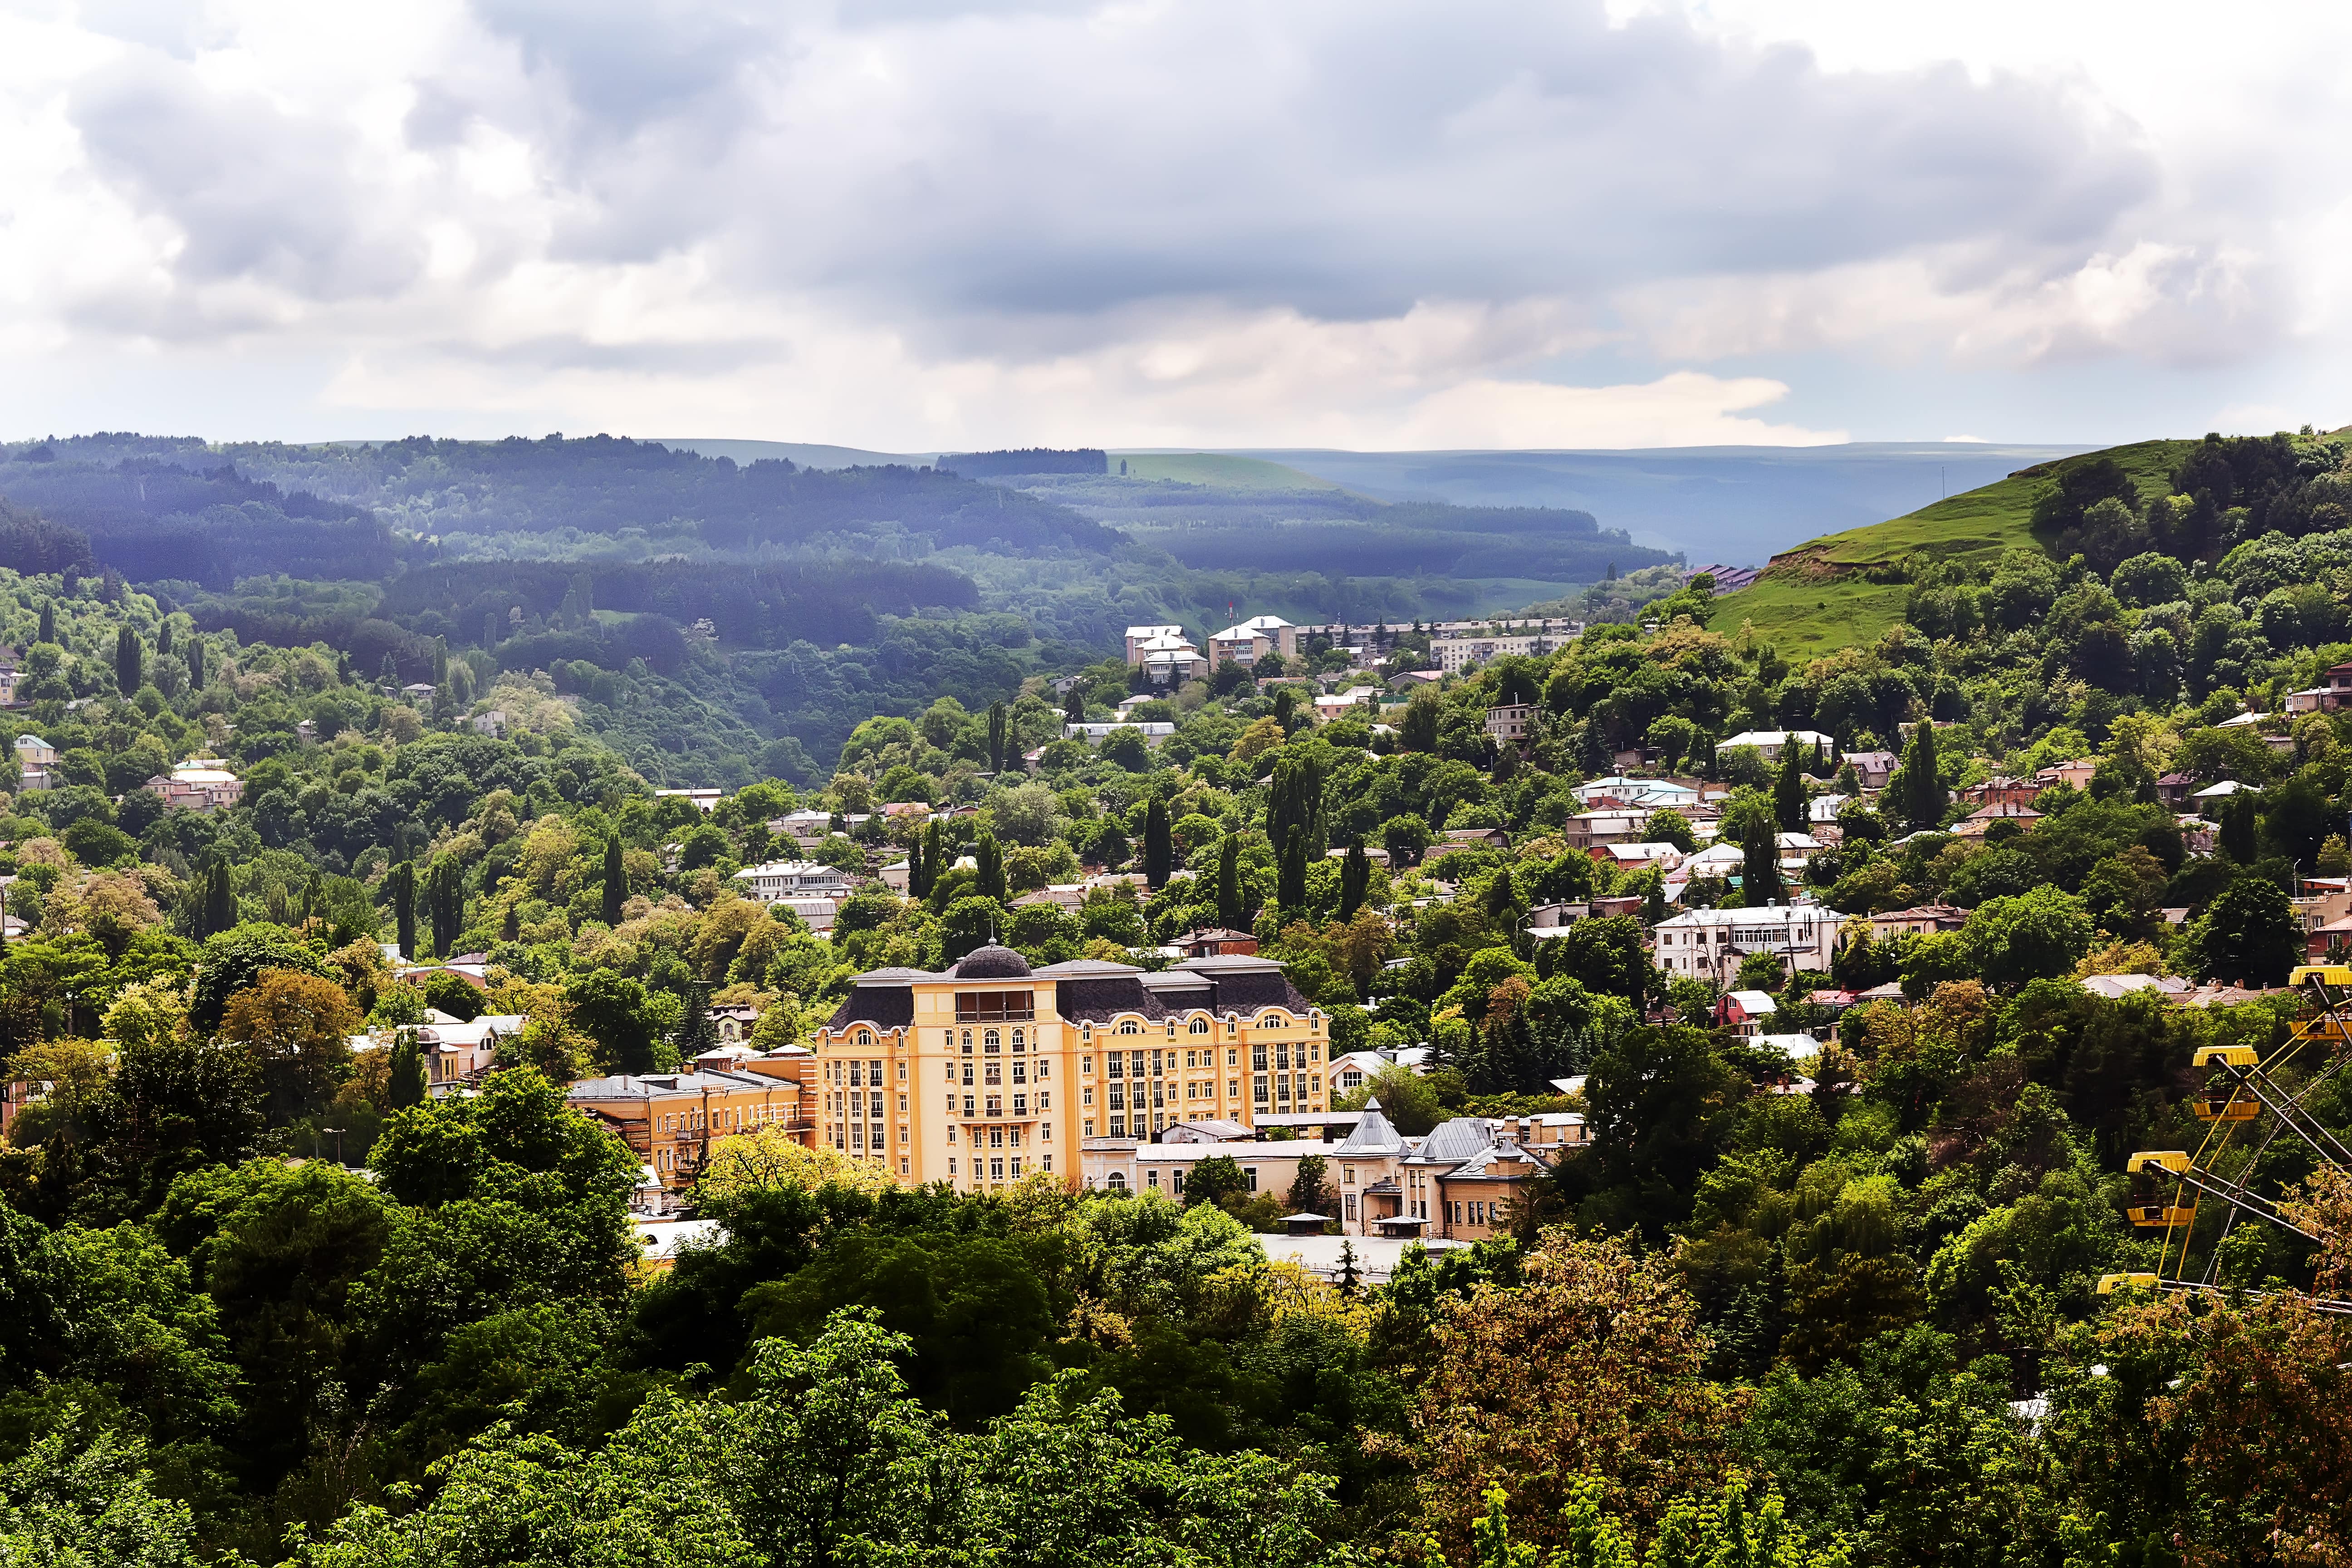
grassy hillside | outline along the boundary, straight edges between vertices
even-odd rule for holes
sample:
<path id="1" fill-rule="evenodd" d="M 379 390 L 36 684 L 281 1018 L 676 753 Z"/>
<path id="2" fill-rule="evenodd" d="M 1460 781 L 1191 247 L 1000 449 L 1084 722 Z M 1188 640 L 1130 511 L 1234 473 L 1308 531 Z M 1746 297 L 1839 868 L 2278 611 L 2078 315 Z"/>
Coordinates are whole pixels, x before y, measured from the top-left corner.
<path id="1" fill-rule="evenodd" d="M 1719 598 L 1709 626 L 1734 634 L 1745 624 L 1793 654 L 1817 655 L 1874 639 L 1902 611 L 1906 593 L 1902 585 L 1871 581 L 1918 552 L 1942 557 L 1995 554 L 2011 548 L 2036 546 L 2030 520 L 2035 498 L 2054 478 L 2076 465 L 2105 457 L 2126 469 L 2147 500 L 2168 494 L 2171 474 L 2197 446 L 2190 440 L 2150 440 L 2040 464 L 1884 522 L 1816 538 L 1774 557 L 1766 575 L 1755 587 Z"/>
<path id="2" fill-rule="evenodd" d="M 1112 462 L 1127 461 L 1130 479 L 1172 480 L 1214 488 L 1265 491 L 1317 490 L 1339 492 L 1344 486 L 1281 464 L 1252 458 L 1204 453 L 1185 454 L 1116 452 L 1109 453 Z"/>

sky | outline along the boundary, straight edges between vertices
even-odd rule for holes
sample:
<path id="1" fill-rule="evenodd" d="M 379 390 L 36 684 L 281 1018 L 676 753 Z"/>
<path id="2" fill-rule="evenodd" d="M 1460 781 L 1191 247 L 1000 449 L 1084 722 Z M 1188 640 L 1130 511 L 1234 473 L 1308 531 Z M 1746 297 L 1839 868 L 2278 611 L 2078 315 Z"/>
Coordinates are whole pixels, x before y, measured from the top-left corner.
<path id="1" fill-rule="evenodd" d="M 1912 0 L 1181 0 L 705 4 L 691 0 L 0 2 L 0 439 L 102 428 L 281 440 L 565 433 L 776 439 L 912 451 L 1014 445 L 1540 448 L 1953 439 L 2078 444 L 2351 422 L 2352 272 L 2340 152 L 2352 139 L 2352 7 Z"/>

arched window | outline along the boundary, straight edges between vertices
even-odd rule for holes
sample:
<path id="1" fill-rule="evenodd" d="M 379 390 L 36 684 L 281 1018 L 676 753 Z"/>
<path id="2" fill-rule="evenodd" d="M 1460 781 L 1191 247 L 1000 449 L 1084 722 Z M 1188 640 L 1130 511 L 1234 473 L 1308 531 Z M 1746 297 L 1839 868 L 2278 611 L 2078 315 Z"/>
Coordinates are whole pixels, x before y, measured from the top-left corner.
<path id="1" fill-rule="evenodd" d="M 1002 1047 L 1002 1031 L 995 1028 L 989 1028 L 982 1031 L 982 1048 L 985 1053 L 993 1054 L 1000 1052 Z"/>
<path id="2" fill-rule="evenodd" d="M 1126 1192 L 1128 1184 L 1123 1172 L 1112 1171 L 1107 1178 L 1107 1186 L 1114 1191 Z"/>
<path id="3" fill-rule="evenodd" d="M 1018 1053 L 1024 1052 L 1026 1048 L 1025 1029 L 1017 1027 L 1012 1030 L 1011 1047 L 1013 1052 Z"/>
<path id="4" fill-rule="evenodd" d="M 968 1028 L 961 1031 L 961 1054 L 969 1055 L 973 1052 L 973 1040 L 972 1032 Z"/>
<path id="5" fill-rule="evenodd" d="M 855 1044 L 861 1047 L 871 1047 L 874 1043 L 875 1037 L 871 1030 L 860 1027 L 855 1035 Z"/>
<path id="6" fill-rule="evenodd" d="M 1190 1026 L 1190 1033 L 1196 1035 L 1205 1035 L 1210 1033 L 1212 1028 L 1207 1017 L 1195 1016 Z"/>
<path id="7" fill-rule="evenodd" d="M 1121 1021 L 1118 1027 L 1118 1033 L 1124 1035 L 1140 1034 L 1141 1030 L 1140 1025 L 1132 1017 Z"/>

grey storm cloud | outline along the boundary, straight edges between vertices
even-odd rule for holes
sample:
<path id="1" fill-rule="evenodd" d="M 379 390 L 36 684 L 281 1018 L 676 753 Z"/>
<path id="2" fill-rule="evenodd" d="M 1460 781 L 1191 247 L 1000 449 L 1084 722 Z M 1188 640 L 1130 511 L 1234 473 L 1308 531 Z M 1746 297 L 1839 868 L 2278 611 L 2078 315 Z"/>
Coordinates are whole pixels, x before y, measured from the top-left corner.
<path id="1" fill-rule="evenodd" d="M 1611 289 L 1660 279 L 1799 272 L 1936 251 L 1980 269 L 2063 274 L 2158 193 L 2157 164 L 2135 134 L 2060 84 L 1959 69 L 1825 73 L 1803 49 L 1729 43 L 1664 16 L 1612 26 L 1599 3 L 1196 0 L 1167 6 L 926 3 L 851 7 L 478 0 L 478 36 L 513 65 L 418 80 L 406 133 L 417 150 L 444 150 L 478 120 L 530 142 L 554 193 L 547 253 L 560 259 L 639 259 L 701 245 L 730 288 L 824 296 L 856 315 L 927 333 L 993 332 L 1025 320 L 1101 321 L 1171 299 L 1350 321 L 1394 315 L 1419 301 L 1566 300 L 1598 310 Z M 397 289 L 417 270 L 416 213 L 387 216 L 331 124 L 296 124 L 258 99 L 208 89 L 175 62 L 148 54 L 84 82 L 70 110 L 104 175 L 187 234 L 179 268 L 197 279 L 243 276 L 326 300 Z"/>

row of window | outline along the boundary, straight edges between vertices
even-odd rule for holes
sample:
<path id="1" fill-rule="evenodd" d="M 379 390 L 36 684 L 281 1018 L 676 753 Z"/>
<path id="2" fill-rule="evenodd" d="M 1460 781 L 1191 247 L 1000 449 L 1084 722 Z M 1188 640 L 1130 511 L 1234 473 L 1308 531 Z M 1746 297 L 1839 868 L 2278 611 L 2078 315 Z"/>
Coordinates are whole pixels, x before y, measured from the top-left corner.
<path id="1" fill-rule="evenodd" d="M 967 1094 L 961 1097 L 961 1115 L 968 1120 L 982 1113 L 991 1118 L 1005 1115 L 1003 1096 L 992 1094 L 981 1097 Z M 1021 1118 L 1029 1114 L 1030 1097 L 1023 1092 L 1012 1095 L 1012 1115 Z M 1051 1091 L 1039 1091 L 1035 1098 L 1035 1108 L 1040 1112 L 1049 1111 L 1051 1108 Z M 946 1097 L 946 1114 L 952 1118 L 958 1114 L 957 1096 L 950 1094 Z M 984 1112 L 974 1108 L 984 1100 Z"/>
<path id="2" fill-rule="evenodd" d="M 1017 1085 L 1028 1082 L 1033 1069 L 1036 1080 L 1042 1082 L 1051 1080 L 1051 1058 L 1040 1057 L 1033 1063 L 1025 1059 L 1014 1059 L 1010 1064 L 1010 1081 Z M 960 1064 L 951 1060 L 943 1063 L 945 1082 L 971 1086 L 974 1082 L 974 1064 L 968 1060 Z M 1000 1085 L 1006 1081 L 1007 1063 L 991 1060 L 981 1064 L 981 1081 L 986 1085 Z"/>
<path id="3" fill-rule="evenodd" d="M 707 1111 L 699 1107 L 692 1110 L 660 1114 L 655 1118 L 656 1131 L 665 1134 L 740 1131 L 771 1122 L 787 1120 L 787 1107 L 772 1101 L 751 1106 L 719 1106 Z"/>
<path id="4" fill-rule="evenodd" d="M 983 1179 L 994 1183 L 1021 1180 L 1024 1175 L 1022 1156 L 1001 1157 L 992 1155 L 987 1158 L 984 1174 L 982 1157 L 974 1156 L 970 1161 L 970 1178 L 975 1184 Z M 1052 1156 L 1045 1153 L 1036 1159 L 1036 1169 L 1041 1173 L 1050 1174 L 1053 1168 Z M 948 1161 L 948 1175 L 952 1180 L 959 1176 L 958 1159 L 951 1155 Z"/>

